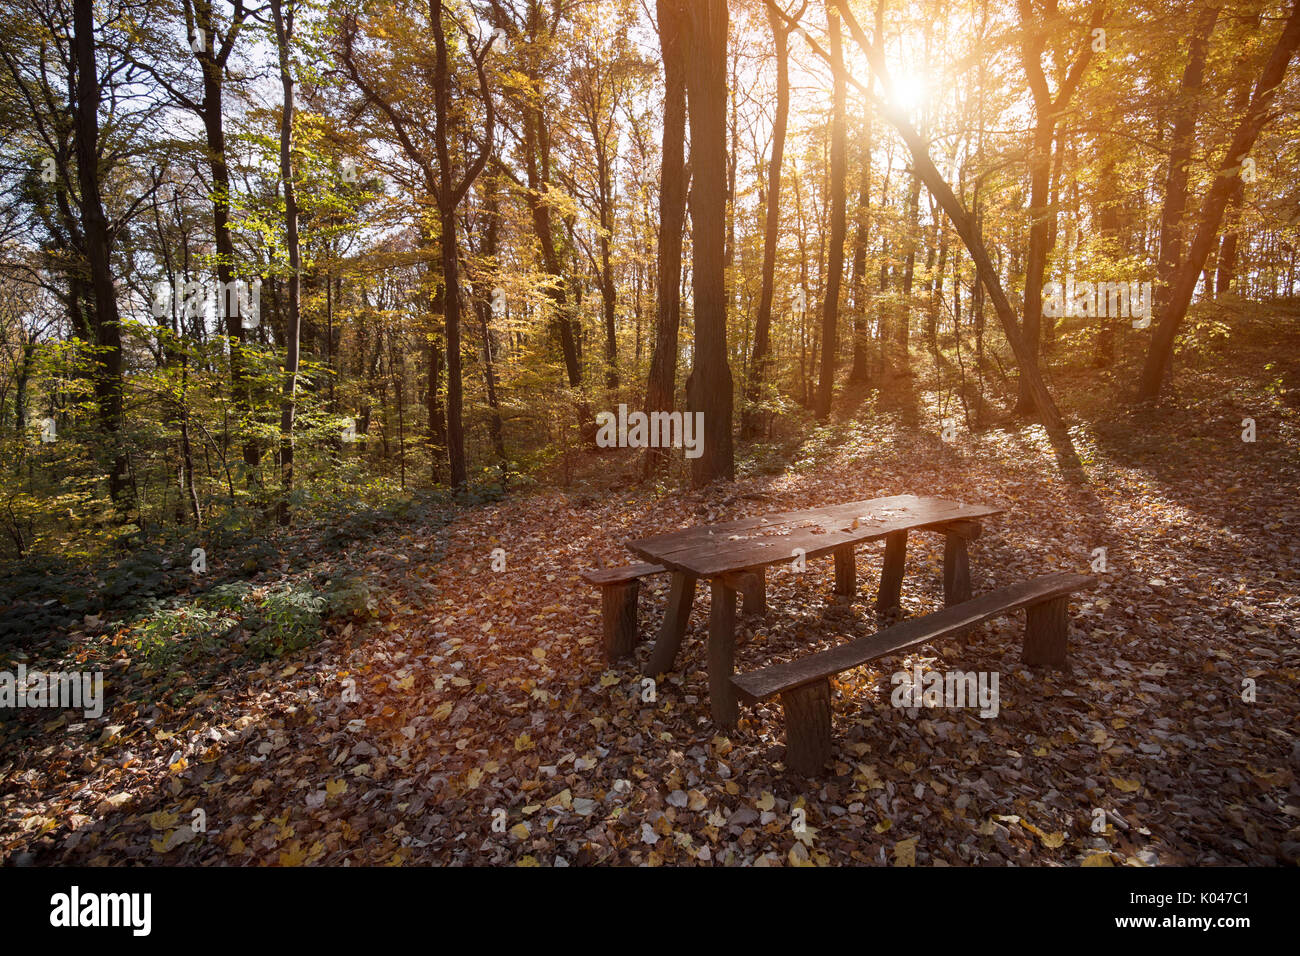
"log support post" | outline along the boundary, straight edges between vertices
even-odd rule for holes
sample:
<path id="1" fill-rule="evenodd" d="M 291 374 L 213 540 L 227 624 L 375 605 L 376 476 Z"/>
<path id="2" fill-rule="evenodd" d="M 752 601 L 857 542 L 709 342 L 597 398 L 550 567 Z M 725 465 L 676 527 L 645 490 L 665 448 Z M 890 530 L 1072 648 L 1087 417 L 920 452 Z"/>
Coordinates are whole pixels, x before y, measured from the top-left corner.
<path id="1" fill-rule="evenodd" d="M 785 764 L 792 771 L 808 777 L 818 774 L 832 754 L 832 710 L 829 678 L 824 678 L 783 692 L 780 696 L 785 718 L 787 747 Z"/>
<path id="2" fill-rule="evenodd" d="M 1068 596 L 1060 596 L 1026 608 L 1026 626 L 1022 658 L 1024 663 L 1031 666 L 1043 666 L 1061 669 L 1067 667 Z"/>
<path id="3" fill-rule="evenodd" d="M 651 677 L 671 670 L 688 623 L 696 588 L 696 578 L 674 570 L 671 577 L 670 595 L 664 619 L 650 657 L 642 672 Z"/>
<path id="4" fill-rule="evenodd" d="M 747 616 L 752 615 L 765 615 L 767 611 L 765 580 L 765 569 L 760 568 L 746 571 L 729 573 L 723 576 L 724 583 L 742 596 L 742 614 Z"/>
<path id="5" fill-rule="evenodd" d="M 943 578 L 944 594 L 944 607 L 950 607 L 970 599 L 972 595 L 967 539 L 959 534 L 949 531 L 945 535 Z"/>
<path id="6" fill-rule="evenodd" d="M 637 638 L 638 616 L 639 578 L 629 581 L 601 586 L 604 648 L 606 661 L 611 664 L 633 653 Z"/>
<path id="7" fill-rule="evenodd" d="M 736 592 L 720 578 L 711 579 L 711 604 L 708 646 L 708 674 L 711 709 L 714 722 L 723 727 L 734 727 L 738 718 L 738 703 L 731 681 L 734 669 Z"/>
<path id="8" fill-rule="evenodd" d="M 908 531 L 904 530 L 889 533 L 886 537 L 886 543 L 879 591 L 876 604 L 878 613 L 886 613 L 898 609 L 901 601 L 901 589 L 904 572 Z"/>
<path id="9" fill-rule="evenodd" d="M 850 544 L 838 548 L 833 552 L 835 568 L 835 596 L 843 598 L 852 599 L 856 594 L 857 587 L 854 545 Z"/>

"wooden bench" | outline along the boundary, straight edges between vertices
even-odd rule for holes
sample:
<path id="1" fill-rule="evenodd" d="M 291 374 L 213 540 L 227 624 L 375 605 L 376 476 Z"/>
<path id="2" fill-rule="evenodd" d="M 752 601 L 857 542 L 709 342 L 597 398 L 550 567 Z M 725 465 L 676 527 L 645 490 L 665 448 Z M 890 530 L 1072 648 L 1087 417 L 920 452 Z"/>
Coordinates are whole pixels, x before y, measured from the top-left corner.
<path id="1" fill-rule="evenodd" d="M 639 563 L 628 566 L 588 570 L 580 573 L 584 581 L 600 587 L 602 604 L 603 643 L 606 660 L 611 663 L 632 653 L 637 639 L 639 586 L 641 578 L 667 571 L 661 564 Z"/>
<path id="2" fill-rule="evenodd" d="M 818 773 L 832 752 L 831 676 L 889 654 L 947 636 L 963 634 L 974 626 L 1023 608 L 1027 611 L 1022 659 L 1027 665 L 1061 667 L 1066 664 L 1069 594 L 1095 584 L 1093 576 L 1070 573 L 1056 573 L 997 590 L 922 617 L 909 619 L 871 635 L 855 639 L 834 648 L 732 677 L 730 682 L 740 700 L 752 705 L 779 695 L 785 715 L 787 743 L 786 766 L 807 776 Z"/>
<path id="3" fill-rule="evenodd" d="M 638 633 L 638 607 L 640 578 L 667 572 L 665 567 L 652 563 L 640 563 L 622 567 L 585 570 L 581 574 L 582 580 L 601 588 L 603 641 L 606 660 L 611 663 L 631 654 L 634 649 Z M 766 612 L 766 595 L 764 570 L 759 568 L 726 576 L 728 582 L 744 596 L 743 612 L 747 614 L 762 614 Z M 670 602 L 669 617 L 674 613 Z"/>

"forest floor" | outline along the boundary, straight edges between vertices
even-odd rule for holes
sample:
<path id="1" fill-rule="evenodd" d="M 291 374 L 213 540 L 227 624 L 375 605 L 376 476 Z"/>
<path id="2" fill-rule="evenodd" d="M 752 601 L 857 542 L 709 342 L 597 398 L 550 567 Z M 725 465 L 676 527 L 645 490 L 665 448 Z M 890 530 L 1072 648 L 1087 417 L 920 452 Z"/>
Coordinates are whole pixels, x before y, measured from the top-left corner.
<path id="1" fill-rule="evenodd" d="M 894 380 L 888 404 L 871 397 L 804 441 L 780 469 L 746 464 L 737 483 L 700 493 L 635 484 L 631 452 L 591 456 L 580 480 L 473 509 L 444 527 L 405 526 L 355 545 L 347 559 L 366 570 L 374 619 L 330 628 L 317 644 L 260 665 L 215 655 L 213 667 L 173 679 L 198 685 L 186 696 L 137 691 L 146 676 L 120 632 L 78 632 L 27 650 L 27 670 L 71 670 L 106 652 L 106 714 L 0 721 L 0 860 L 11 863 L 424 864 L 993 864 L 1102 865 L 1295 863 L 1300 852 L 1300 499 L 1300 377 L 1297 366 L 1264 367 L 1300 344 L 1264 336 L 1236 349 L 1233 368 L 1211 360 L 1180 370 L 1177 403 L 1155 411 L 1127 407 L 1060 371 L 1054 383 L 1076 425 L 1072 433 L 1089 482 L 1065 481 L 1040 427 L 1007 421 L 944 443 L 933 394 Z M 1073 599 L 1069 672 L 1033 672 L 1019 663 L 1021 625 L 1013 617 L 980 627 L 967 643 L 945 642 L 842 674 L 834 693 L 835 756 L 816 780 L 784 772 L 780 706 L 743 707 L 738 728 L 720 732 L 709 723 L 704 654 L 708 591 L 699 594 L 677 666 L 647 697 L 640 672 L 666 601 L 666 581 L 652 578 L 641 591 L 641 640 L 634 658 L 612 669 L 601 660 L 599 595 L 577 576 L 582 568 L 628 561 L 622 540 L 697 523 L 898 493 L 930 494 L 1006 508 L 971 548 L 976 592 L 1056 570 L 1092 571 L 1096 548 L 1107 549 L 1097 588 Z M 870 602 L 881 550 L 859 551 L 860 595 L 850 610 L 834 604 L 832 562 L 769 574 L 767 619 L 740 618 L 737 669 L 826 647 L 875 628 Z M 986 720 L 974 709 L 893 708 L 890 674 L 919 666 L 1000 674 L 1000 713 Z M 909 616 L 941 607 L 942 537 L 913 535 L 902 602 Z M 1256 441 L 1241 440 L 1245 417 L 1256 420 Z M 505 549 L 506 570 L 493 571 L 493 549 Z"/>

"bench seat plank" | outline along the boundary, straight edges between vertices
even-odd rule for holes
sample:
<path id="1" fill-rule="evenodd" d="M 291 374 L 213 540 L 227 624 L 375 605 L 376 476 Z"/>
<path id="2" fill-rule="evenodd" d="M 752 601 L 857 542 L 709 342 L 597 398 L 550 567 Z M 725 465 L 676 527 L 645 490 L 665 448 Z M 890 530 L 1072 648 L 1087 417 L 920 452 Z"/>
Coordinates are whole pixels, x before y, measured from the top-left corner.
<path id="1" fill-rule="evenodd" d="M 852 640 L 832 649 L 734 676 L 732 681 L 741 699 L 751 705 L 802 685 L 829 677 L 890 653 L 928 642 L 1022 608 L 1060 597 L 1091 586 L 1096 580 L 1090 575 L 1062 572 L 1041 577 L 1000 589 L 922 617 L 909 619 L 874 634 Z"/>
<path id="2" fill-rule="evenodd" d="M 638 563 L 622 567 L 592 569 L 581 572 L 581 576 L 587 583 L 595 585 L 602 585 L 624 583 L 646 576 L 665 572 L 667 569 L 658 564 L 644 563 Z"/>

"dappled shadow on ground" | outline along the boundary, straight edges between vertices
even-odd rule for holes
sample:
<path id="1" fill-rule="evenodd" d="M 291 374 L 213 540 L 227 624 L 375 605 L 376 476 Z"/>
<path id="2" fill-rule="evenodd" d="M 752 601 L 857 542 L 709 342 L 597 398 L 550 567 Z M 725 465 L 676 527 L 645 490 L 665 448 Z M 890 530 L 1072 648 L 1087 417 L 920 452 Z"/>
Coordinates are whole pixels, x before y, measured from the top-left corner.
<path id="1" fill-rule="evenodd" d="M 603 457 L 595 476 L 567 493 L 546 491 L 466 514 L 441 541 L 419 525 L 372 541 L 350 558 L 384 589 L 377 620 L 281 661 L 235 670 L 189 703 L 113 712 L 102 723 L 42 731 L 0 773 L 0 852 L 9 862 L 292 863 L 949 863 L 1275 863 L 1295 858 L 1297 658 L 1300 505 L 1286 480 L 1290 433 L 1236 455 L 1227 439 L 1211 441 L 1218 418 L 1195 411 L 1181 424 L 1132 420 L 1122 410 L 1077 430 L 1072 438 L 1090 481 L 1066 481 L 1041 427 L 1003 427 L 944 443 L 920 392 L 881 410 L 872 399 L 801 445 L 790 470 L 696 493 L 629 485 L 618 454 Z M 626 539 L 700 523 L 907 491 L 1005 507 L 971 548 L 976 593 L 1056 570 L 1093 571 L 1098 586 L 1072 602 L 1071 670 L 1035 672 L 1020 665 L 1021 623 L 1013 618 L 840 675 L 834 697 L 835 751 L 822 776 L 809 780 L 784 771 L 783 717 L 776 702 L 745 711 L 732 731 L 710 723 L 705 662 L 709 595 L 701 587 L 674 672 L 648 686 L 641 673 L 668 594 L 662 575 L 642 588 L 641 641 L 632 658 L 610 667 L 601 659 L 599 596 L 578 578 L 581 568 L 627 563 Z M 833 602 L 831 561 L 810 561 L 808 573 L 770 572 L 766 618 L 741 618 L 737 663 L 743 670 L 831 646 L 879 627 L 871 606 L 881 563 L 878 545 L 858 551 L 859 595 L 848 609 Z M 891 707 L 891 674 L 918 666 L 999 674 L 999 714 Z M 910 536 L 902 609 L 911 616 L 941 607 L 942 539 L 920 532 Z M 203 810 L 207 831 L 185 835 L 196 808 Z M 505 550 L 505 570 L 492 570 L 494 549 Z M 812 830 L 794 834 L 796 809 Z"/>

